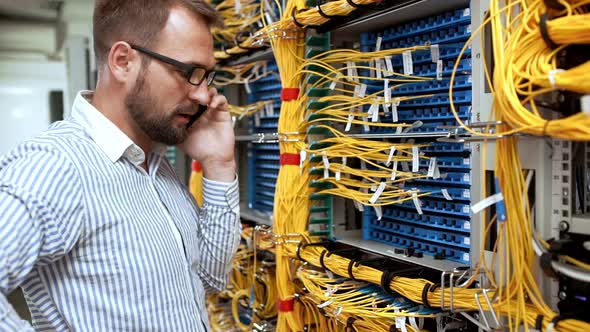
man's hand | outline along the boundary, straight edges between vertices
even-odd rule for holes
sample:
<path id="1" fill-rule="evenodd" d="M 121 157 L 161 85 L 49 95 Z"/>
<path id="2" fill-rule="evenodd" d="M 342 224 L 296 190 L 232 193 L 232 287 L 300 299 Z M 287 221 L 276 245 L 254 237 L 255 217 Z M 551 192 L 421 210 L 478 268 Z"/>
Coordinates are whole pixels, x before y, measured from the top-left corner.
<path id="1" fill-rule="evenodd" d="M 235 180 L 236 168 L 234 152 L 234 148 L 235 140 L 231 116 L 229 112 L 227 99 L 222 95 L 218 95 L 216 88 L 210 88 L 209 91 L 211 101 L 208 106 L 208 110 L 189 128 L 189 134 L 186 140 L 178 146 L 183 151 L 191 158 L 200 161 L 202 165 L 204 177 L 211 180 L 223 182 L 231 182 Z"/>

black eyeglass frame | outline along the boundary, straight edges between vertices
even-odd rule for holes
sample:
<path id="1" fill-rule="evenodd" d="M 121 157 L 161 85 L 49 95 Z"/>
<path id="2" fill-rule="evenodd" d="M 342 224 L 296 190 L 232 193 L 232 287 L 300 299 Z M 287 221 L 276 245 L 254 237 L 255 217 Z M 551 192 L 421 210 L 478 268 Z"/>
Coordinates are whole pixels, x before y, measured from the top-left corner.
<path id="1" fill-rule="evenodd" d="M 199 86 L 207 78 L 207 86 L 210 86 L 213 82 L 216 73 L 214 70 L 210 70 L 200 65 L 188 64 L 163 55 L 137 45 L 130 44 L 131 48 L 136 50 L 151 57 L 164 63 L 169 64 L 178 68 L 184 73 L 188 83 L 195 86 Z M 192 75 L 196 69 L 204 69 L 205 72 L 202 78 L 199 82 L 191 82 Z"/>

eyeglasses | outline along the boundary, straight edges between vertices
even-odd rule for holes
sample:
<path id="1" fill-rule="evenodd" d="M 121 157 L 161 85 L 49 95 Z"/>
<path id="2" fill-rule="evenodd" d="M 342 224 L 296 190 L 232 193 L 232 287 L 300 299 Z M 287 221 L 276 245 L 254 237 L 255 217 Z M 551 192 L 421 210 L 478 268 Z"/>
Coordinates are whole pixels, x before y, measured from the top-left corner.
<path id="1" fill-rule="evenodd" d="M 131 48 L 136 50 L 153 58 L 170 65 L 174 66 L 184 73 L 184 75 L 189 83 L 193 85 L 198 86 L 206 79 L 208 87 L 212 84 L 212 83 L 216 74 L 214 70 L 209 70 L 199 65 L 187 64 L 168 57 L 157 53 L 142 47 L 136 45 L 130 44 Z"/>

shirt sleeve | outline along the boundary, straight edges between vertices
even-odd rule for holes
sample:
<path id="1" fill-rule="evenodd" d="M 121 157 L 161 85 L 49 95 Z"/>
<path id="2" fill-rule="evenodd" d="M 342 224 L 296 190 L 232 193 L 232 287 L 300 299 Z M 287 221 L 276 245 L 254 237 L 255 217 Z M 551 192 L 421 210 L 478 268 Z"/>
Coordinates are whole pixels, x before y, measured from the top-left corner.
<path id="1" fill-rule="evenodd" d="M 224 183 L 203 178 L 203 206 L 201 210 L 201 223 L 202 237 L 199 243 L 199 251 L 201 255 L 201 263 L 198 273 L 207 291 L 220 291 L 225 288 L 232 265 L 232 259 L 237 250 L 240 241 L 241 227 L 239 215 L 239 190 L 237 177 L 232 183 Z"/>
<path id="2" fill-rule="evenodd" d="M 26 143 L 15 149 L 0 162 L 0 246 L 0 331 L 27 331 L 33 329 L 28 323 L 23 321 L 9 304 L 5 296 L 22 283 L 33 269 L 54 262 L 69 252 L 75 244 L 80 236 L 84 218 L 82 211 L 82 191 L 78 174 L 71 162 L 52 148 L 40 144 Z"/>

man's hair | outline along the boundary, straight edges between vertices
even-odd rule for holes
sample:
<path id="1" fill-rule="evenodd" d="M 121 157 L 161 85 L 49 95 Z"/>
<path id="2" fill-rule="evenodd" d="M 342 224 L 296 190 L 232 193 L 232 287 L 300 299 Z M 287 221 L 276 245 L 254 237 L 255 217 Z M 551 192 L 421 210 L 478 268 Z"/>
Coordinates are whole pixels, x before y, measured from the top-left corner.
<path id="1" fill-rule="evenodd" d="M 206 0 L 96 0 L 93 19 L 94 48 L 98 65 L 105 63 L 112 46 L 116 41 L 125 41 L 149 48 L 156 44 L 167 20 L 172 7 L 180 6 L 188 10 L 204 20 L 208 26 L 222 26 L 223 22 L 218 13 Z"/>

